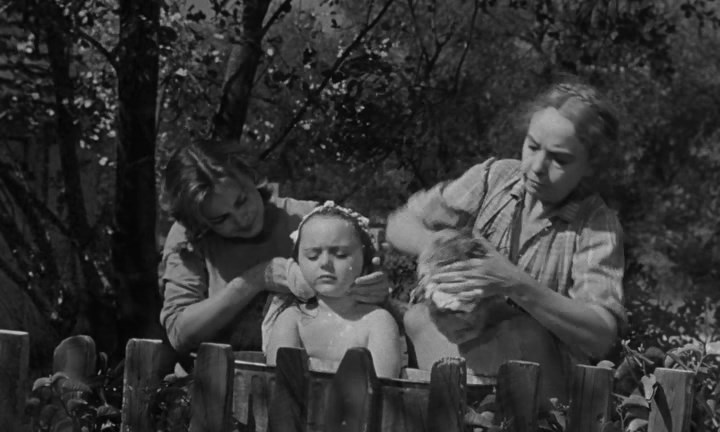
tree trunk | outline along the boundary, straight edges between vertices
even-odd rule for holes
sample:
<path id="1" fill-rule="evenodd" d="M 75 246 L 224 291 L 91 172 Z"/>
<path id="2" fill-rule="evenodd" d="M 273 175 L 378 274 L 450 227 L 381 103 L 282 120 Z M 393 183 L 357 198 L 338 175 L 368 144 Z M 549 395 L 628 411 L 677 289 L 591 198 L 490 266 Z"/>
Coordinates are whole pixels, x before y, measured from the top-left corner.
<path id="1" fill-rule="evenodd" d="M 94 240 L 89 223 L 83 190 L 77 151 L 82 133 L 81 127 L 73 108 L 74 92 L 74 83 L 70 73 L 72 42 L 64 28 L 68 24 L 59 8 L 49 7 L 47 11 L 35 10 L 36 15 L 48 18 L 44 22 L 44 27 L 55 95 L 56 121 L 58 145 L 60 156 L 63 190 L 67 211 L 69 229 L 75 241 L 74 248 L 78 258 L 83 275 L 84 283 L 73 292 L 77 297 L 77 312 L 73 333 L 83 333 L 92 336 L 103 350 L 112 350 L 116 344 L 114 315 L 107 302 L 101 301 L 99 294 L 105 288 L 100 275 L 93 261 L 92 247 Z"/>
<path id="2" fill-rule="evenodd" d="M 112 240 L 112 259 L 119 306 L 120 342 L 124 344 L 127 339 L 133 337 L 158 337 L 160 328 L 158 322 L 160 302 L 157 280 L 157 269 L 159 255 L 155 240 L 156 208 L 157 203 L 155 183 L 155 116 L 159 66 L 158 35 L 160 4 L 159 0 L 121 0 L 120 5 L 120 34 L 118 56 L 118 139 L 114 220 L 115 225 Z"/>
<path id="3" fill-rule="evenodd" d="M 249 0 L 244 2 L 242 17 L 242 41 L 232 46 L 227 65 L 220 106 L 213 120 L 213 137 L 239 143 L 246 118 L 250 95 L 256 71 L 262 54 L 261 45 L 263 34 L 263 22 L 271 0 Z"/>

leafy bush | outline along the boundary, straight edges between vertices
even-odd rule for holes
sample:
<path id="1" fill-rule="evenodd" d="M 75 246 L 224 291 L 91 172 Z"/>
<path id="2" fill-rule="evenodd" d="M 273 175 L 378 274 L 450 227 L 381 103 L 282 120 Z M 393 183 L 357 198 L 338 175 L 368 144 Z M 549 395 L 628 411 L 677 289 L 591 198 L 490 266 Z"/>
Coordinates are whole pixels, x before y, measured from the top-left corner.
<path id="1" fill-rule="evenodd" d="M 114 432 L 120 430 L 122 397 L 123 362 L 113 367 L 108 366 L 107 357 L 102 351 L 95 357 L 95 345 L 91 338 L 84 336 L 74 336 L 64 340 L 55 350 L 56 370 L 52 375 L 39 378 L 34 382 L 30 396 L 27 401 L 27 413 L 31 419 L 32 432 Z"/>

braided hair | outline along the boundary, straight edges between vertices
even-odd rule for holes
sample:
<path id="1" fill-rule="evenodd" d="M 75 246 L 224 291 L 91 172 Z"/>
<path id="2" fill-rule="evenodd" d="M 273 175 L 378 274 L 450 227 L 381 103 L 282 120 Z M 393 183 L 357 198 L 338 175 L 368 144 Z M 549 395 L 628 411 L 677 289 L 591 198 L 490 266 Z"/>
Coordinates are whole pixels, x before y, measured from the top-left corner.
<path id="1" fill-rule="evenodd" d="M 523 119 L 523 126 L 526 127 L 534 114 L 546 108 L 554 108 L 564 117 L 573 123 L 578 138 L 586 147 L 590 164 L 594 166 L 602 166 L 607 163 L 607 159 L 619 140 L 619 122 L 617 114 L 611 103 L 594 87 L 585 84 L 564 82 L 556 84 L 533 100 L 527 110 Z"/>

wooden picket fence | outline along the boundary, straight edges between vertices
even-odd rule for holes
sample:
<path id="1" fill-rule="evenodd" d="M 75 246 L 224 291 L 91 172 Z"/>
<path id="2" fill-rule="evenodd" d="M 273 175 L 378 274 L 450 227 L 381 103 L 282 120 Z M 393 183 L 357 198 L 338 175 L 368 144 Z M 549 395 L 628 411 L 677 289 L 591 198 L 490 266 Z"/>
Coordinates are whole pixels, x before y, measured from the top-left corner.
<path id="1" fill-rule="evenodd" d="M 538 420 L 538 387 L 541 370 L 535 362 L 510 361 L 501 367 L 496 378 L 467 376 L 464 360 L 449 358 L 438 361 L 430 372 L 408 369 L 402 379 L 377 378 L 370 353 L 363 348 L 349 349 L 335 374 L 309 370 L 307 356 L 303 350 L 288 348 L 279 350 L 276 367 L 265 366 L 260 353 L 236 353 L 227 345 L 207 343 L 200 346 L 195 361 L 191 394 L 191 417 L 189 430 L 193 432 L 223 432 L 232 430 L 233 417 L 248 431 L 297 432 L 334 431 L 463 432 L 473 430 L 468 424 L 467 400 L 480 400 L 489 393 L 496 395 L 496 416 L 510 432 L 536 432 Z M 126 349 L 121 430 L 125 432 L 153 432 L 150 406 L 166 375 L 173 372 L 177 357 L 171 348 L 157 340 L 133 339 L 128 342 Z M 605 422 L 610 416 L 614 369 L 578 365 L 574 372 L 566 432 L 602 432 Z M 0 330 L 0 431 L 11 431 L 12 419 L 21 417 L 29 385 L 27 377 L 29 338 L 27 333 Z M 658 383 L 649 418 L 648 432 L 689 432 L 694 373 L 659 368 L 655 370 Z"/>

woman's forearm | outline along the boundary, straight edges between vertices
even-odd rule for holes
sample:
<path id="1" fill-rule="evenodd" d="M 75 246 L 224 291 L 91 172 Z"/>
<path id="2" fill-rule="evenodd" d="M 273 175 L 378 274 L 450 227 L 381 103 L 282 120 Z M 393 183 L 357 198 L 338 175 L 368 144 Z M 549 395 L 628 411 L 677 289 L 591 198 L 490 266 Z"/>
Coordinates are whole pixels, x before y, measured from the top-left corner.
<path id="1" fill-rule="evenodd" d="M 423 250 L 431 241 L 432 231 L 428 229 L 418 217 L 408 210 L 403 208 L 389 215 L 386 230 L 386 240 L 396 249 L 407 254 L 414 255 L 419 255 Z"/>
<path id="2" fill-rule="evenodd" d="M 516 289 L 510 290 L 510 297 L 521 307 L 546 328 L 567 344 L 573 346 L 577 346 L 584 352 L 593 357 L 601 357 L 607 353 L 617 338 L 617 323 L 615 318 L 611 313 L 601 306 L 572 299 L 554 291 L 543 287 L 536 281 L 526 274 L 521 285 L 523 289 Z"/>
<path id="3" fill-rule="evenodd" d="M 237 316 L 257 294 L 264 290 L 265 280 L 265 263 L 250 269 L 242 275 L 230 281 L 226 287 L 208 298 L 188 306 L 182 311 L 175 321 L 171 341 L 178 351 L 186 351 L 194 348 L 202 342 L 212 340 L 219 332 L 233 321 Z"/>

